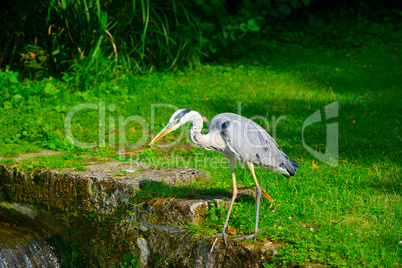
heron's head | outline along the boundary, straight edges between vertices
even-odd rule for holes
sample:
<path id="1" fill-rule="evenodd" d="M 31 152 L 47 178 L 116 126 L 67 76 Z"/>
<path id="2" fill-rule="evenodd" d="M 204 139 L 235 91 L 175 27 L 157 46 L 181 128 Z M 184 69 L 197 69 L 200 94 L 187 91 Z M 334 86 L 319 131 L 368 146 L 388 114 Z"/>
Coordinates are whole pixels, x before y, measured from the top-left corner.
<path id="1" fill-rule="evenodd" d="M 188 122 L 192 116 L 192 112 L 194 112 L 193 110 L 187 109 L 181 109 L 179 110 L 178 110 L 173 114 L 169 120 L 168 124 L 161 130 L 149 144 L 148 146 L 152 145 L 153 144 L 167 134 L 177 129 L 181 126 Z"/>

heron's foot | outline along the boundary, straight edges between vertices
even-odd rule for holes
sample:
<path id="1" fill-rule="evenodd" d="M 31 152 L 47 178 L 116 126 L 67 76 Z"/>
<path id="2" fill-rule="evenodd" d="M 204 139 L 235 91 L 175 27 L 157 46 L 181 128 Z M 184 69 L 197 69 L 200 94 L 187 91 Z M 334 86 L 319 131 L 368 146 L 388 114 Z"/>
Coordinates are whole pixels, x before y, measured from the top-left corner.
<path id="1" fill-rule="evenodd" d="M 268 200 L 272 203 L 274 203 L 274 201 L 271 196 L 269 196 L 265 190 L 261 187 L 262 192 L 265 198 Z"/>
<path id="2" fill-rule="evenodd" d="M 241 237 L 231 239 L 235 241 L 238 240 L 247 239 L 254 238 L 253 241 L 254 242 L 256 242 L 257 237 L 257 233 L 253 233 L 253 234 L 243 236 Z"/>
<path id="3" fill-rule="evenodd" d="M 266 191 L 261 187 L 262 192 L 264 196 L 267 200 L 271 202 L 271 204 L 269 208 L 270 209 L 274 210 L 279 206 L 282 204 L 278 204 L 272 197 L 268 195 Z"/>
<path id="4" fill-rule="evenodd" d="M 226 237 L 227 235 L 225 231 L 221 232 L 223 233 L 218 233 L 214 235 L 215 237 L 214 241 L 211 248 L 210 253 L 212 253 L 215 245 L 218 240 L 220 236 L 222 236 L 225 244 L 227 247 L 227 242 Z"/>

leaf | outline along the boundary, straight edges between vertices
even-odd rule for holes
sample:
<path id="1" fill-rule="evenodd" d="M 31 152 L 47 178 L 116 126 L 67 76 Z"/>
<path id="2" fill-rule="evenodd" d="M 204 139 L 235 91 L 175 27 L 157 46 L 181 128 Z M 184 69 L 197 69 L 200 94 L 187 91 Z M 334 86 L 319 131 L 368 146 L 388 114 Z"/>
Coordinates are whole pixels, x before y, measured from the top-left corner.
<path id="1" fill-rule="evenodd" d="M 302 6 L 299 0 L 290 0 L 290 4 L 291 4 L 293 8 L 301 8 Z"/>
<path id="2" fill-rule="evenodd" d="M 241 23 L 240 25 L 240 29 L 244 32 L 246 32 L 248 29 L 248 25 L 245 23 Z"/>
<path id="3" fill-rule="evenodd" d="M 232 228 L 228 227 L 227 230 L 229 234 L 234 235 L 236 234 L 236 230 Z"/>
<path id="4" fill-rule="evenodd" d="M 15 99 L 20 99 L 23 97 L 21 95 L 17 94 L 12 97 Z"/>
<path id="5" fill-rule="evenodd" d="M 252 18 L 253 19 L 249 19 L 248 22 L 248 29 L 252 31 L 258 31 L 260 30 L 260 26 L 257 23 L 256 19 Z"/>
<path id="6" fill-rule="evenodd" d="M 208 45 L 208 47 L 211 52 L 212 53 L 216 53 L 218 49 L 217 50 L 218 45 L 217 44 L 213 42 L 209 42 Z"/>
<path id="7" fill-rule="evenodd" d="M 280 4 L 278 7 L 278 11 L 282 14 L 286 15 L 290 15 L 292 11 L 291 7 L 290 7 L 286 4 Z"/>
<path id="8" fill-rule="evenodd" d="M 254 18 L 248 20 L 248 25 L 251 26 L 255 25 L 256 23 L 256 19 Z"/>
<path id="9" fill-rule="evenodd" d="M 273 9 L 268 9 L 268 14 L 273 17 L 275 18 L 279 18 L 279 14 L 277 10 L 272 8 Z"/>
<path id="10" fill-rule="evenodd" d="M 55 143 L 52 142 L 48 144 L 49 148 L 54 149 L 56 149 L 56 147 Z"/>
<path id="11" fill-rule="evenodd" d="M 9 76 L 9 81 L 13 83 L 18 83 L 18 74 L 20 73 L 16 72 L 12 72 Z"/>
<path id="12" fill-rule="evenodd" d="M 4 109 L 12 109 L 12 105 L 10 101 L 6 101 L 2 103 L 4 104 L 3 105 Z"/>
<path id="13" fill-rule="evenodd" d="M 302 0 L 302 2 L 305 6 L 309 6 L 310 2 L 310 0 Z"/>
<path id="14" fill-rule="evenodd" d="M 46 93 L 50 95 L 54 95 L 58 93 L 60 91 L 51 83 L 46 83 L 44 90 L 45 92 Z"/>
<path id="15" fill-rule="evenodd" d="M 270 0 L 263 0 L 261 1 L 264 6 L 269 7 L 271 6 L 271 4 Z"/>
<path id="16" fill-rule="evenodd" d="M 316 169 L 320 168 L 318 166 L 318 164 L 317 166 L 314 162 L 314 159 L 312 162 L 312 166 Z"/>

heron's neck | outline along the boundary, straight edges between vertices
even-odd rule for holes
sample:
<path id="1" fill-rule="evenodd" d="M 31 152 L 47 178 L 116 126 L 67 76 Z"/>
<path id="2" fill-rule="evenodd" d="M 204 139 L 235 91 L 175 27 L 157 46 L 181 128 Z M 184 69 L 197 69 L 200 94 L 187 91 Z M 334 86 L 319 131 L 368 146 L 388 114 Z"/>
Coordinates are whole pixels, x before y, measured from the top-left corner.
<path id="1" fill-rule="evenodd" d="M 198 112 L 194 111 L 191 112 L 194 113 L 194 114 L 189 121 L 193 124 L 192 125 L 190 131 L 190 137 L 194 144 L 203 149 L 208 149 L 205 147 L 209 147 L 209 143 L 205 137 L 205 135 L 202 135 L 201 132 L 203 125 L 203 120 L 201 116 Z"/>

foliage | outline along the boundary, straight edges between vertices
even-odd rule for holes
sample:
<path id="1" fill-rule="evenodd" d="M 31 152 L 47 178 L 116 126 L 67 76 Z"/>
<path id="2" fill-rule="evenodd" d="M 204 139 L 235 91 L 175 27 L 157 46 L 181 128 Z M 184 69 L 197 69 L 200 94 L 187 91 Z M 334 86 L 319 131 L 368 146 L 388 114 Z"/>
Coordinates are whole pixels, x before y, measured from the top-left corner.
<path id="1" fill-rule="evenodd" d="M 70 245 L 72 254 L 68 264 L 69 267 L 93 267 L 91 266 L 102 267 L 108 265 L 111 267 L 139 267 L 139 257 L 136 253 L 138 252 L 135 242 L 135 236 L 133 232 L 129 230 L 121 232 L 116 232 L 116 226 L 119 216 L 114 216 L 104 217 L 100 216 L 96 217 L 96 213 L 88 213 L 88 214 L 72 216 L 69 218 L 71 226 L 69 237 L 74 241 L 79 241 Z"/>
<path id="2" fill-rule="evenodd" d="M 0 12 L 0 40 L 2 49 L 0 53 L 0 70 L 10 70 L 17 71 L 24 77 L 38 79 L 51 76 L 84 84 L 97 78 L 109 79 L 130 72 L 146 73 L 155 69 L 170 70 L 186 65 L 191 67 L 206 61 L 217 61 L 221 62 L 246 55 L 254 58 L 262 51 L 276 52 L 282 49 L 281 43 L 291 41 L 298 45 L 310 46 L 314 44 L 309 36 L 314 36 L 319 45 L 332 45 L 325 42 L 328 38 L 342 38 L 346 45 L 362 46 L 374 36 L 367 36 L 376 32 L 376 36 L 382 38 L 384 31 L 392 31 L 399 16 L 397 10 L 380 14 L 383 21 L 373 24 L 374 32 L 360 22 L 359 38 L 350 34 L 351 26 L 342 24 L 351 20 L 333 21 L 333 10 L 327 10 L 323 7 L 317 11 L 317 7 L 326 5 L 318 1 L 302 0 L 261 0 L 251 1 L 197 0 L 193 2 L 180 0 L 166 0 L 152 1 L 148 0 L 119 2 L 107 0 L 42 0 L 36 1 L 19 0 L 5 2 Z M 336 11 L 358 19 L 378 22 L 376 11 L 366 1 L 358 1 L 357 8 L 345 9 Z M 338 27 L 325 27 L 329 20 Z M 381 4 L 378 10 L 382 10 L 388 4 Z M 370 12 L 370 17 L 359 17 Z M 390 24 L 383 29 L 385 20 Z M 334 45 L 343 45 L 338 42 L 333 42 Z M 316 12 L 308 13 L 315 8 Z M 320 31 L 327 28 L 327 32 Z M 318 32 L 322 36 L 315 36 Z"/>
<path id="3" fill-rule="evenodd" d="M 196 15 L 202 21 L 199 26 L 205 36 L 203 42 L 208 49 L 208 51 L 216 56 L 224 57 L 233 56 L 247 51 L 258 44 L 269 45 L 270 41 L 266 40 L 272 35 L 270 33 L 274 27 L 276 21 L 280 21 L 285 17 L 290 15 L 294 12 L 310 4 L 310 0 L 278 0 L 274 1 L 266 0 L 249 1 L 251 0 L 241 1 L 207 0 L 196 0 L 196 9 L 192 10 Z"/>
<path id="4" fill-rule="evenodd" d="M 1 59 L 0 68 L 9 67 L 13 68 L 22 63 L 25 68 L 32 64 L 41 72 L 45 72 L 51 75 L 55 75 L 69 71 L 79 75 L 76 79 L 80 80 L 85 79 L 89 72 L 96 73 L 103 73 L 110 76 L 117 75 L 123 69 L 127 71 L 134 69 L 138 71 L 155 66 L 171 67 L 182 61 L 191 61 L 193 56 L 199 49 L 199 32 L 196 19 L 187 10 L 184 4 L 173 0 L 167 1 L 132 1 L 121 2 L 102 0 L 91 0 L 33 1 L 20 0 L 6 3 L 7 7 L 1 11 L 3 18 L 0 23 L 4 26 L 0 40 L 6 44 Z M 15 60 L 21 58 L 22 62 Z M 31 9 L 36 11 L 31 14 Z"/>
<path id="5" fill-rule="evenodd" d="M 2 9 L 0 24 L 3 29 L 0 40 L 5 45 L 0 60 L 0 68 L 23 70 L 27 77 L 58 76 L 67 72 L 74 73 L 76 82 L 88 79 L 88 75 L 103 73 L 109 77 L 118 75 L 123 71 L 132 71 L 143 72 L 155 67 L 172 68 L 179 64 L 193 65 L 198 63 L 201 56 L 226 50 L 249 32 L 262 32 L 252 38 L 256 40 L 270 31 L 267 19 L 288 15 L 295 9 L 309 5 L 309 0 L 256 1 L 244 1 L 234 10 L 226 1 L 195 1 L 195 5 L 186 1 L 167 0 L 159 1 L 148 0 L 119 2 L 104 0 L 45 0 L 35 1 L 19 0 L 5 3 L 6 7 Z"/>

